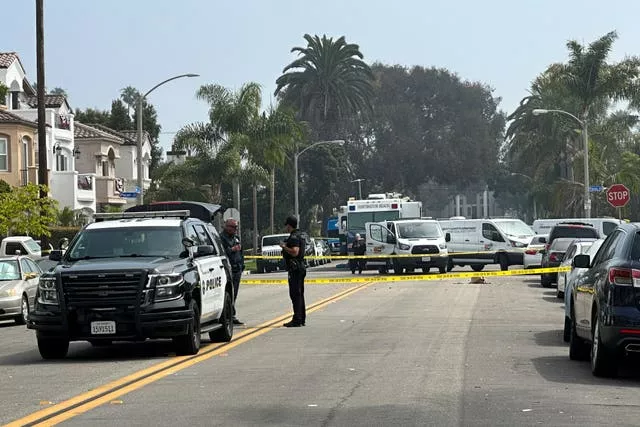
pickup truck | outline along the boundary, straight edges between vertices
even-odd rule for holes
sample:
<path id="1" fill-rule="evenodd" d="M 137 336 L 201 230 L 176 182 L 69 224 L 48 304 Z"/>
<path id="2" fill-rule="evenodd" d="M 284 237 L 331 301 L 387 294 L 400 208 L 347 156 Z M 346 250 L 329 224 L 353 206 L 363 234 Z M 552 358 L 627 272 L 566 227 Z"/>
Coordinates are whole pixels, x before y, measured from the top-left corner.
<path id="1" fill-rule="evenodd" d="M 40 246 L 32 237 L 26 236 L 10 236 L 5 238 L 4 238 L 0 244 L 0 256 L 6 256 L 25 255 L 32 259 L 36 260 L 42 258 L 42 251 Z"/>

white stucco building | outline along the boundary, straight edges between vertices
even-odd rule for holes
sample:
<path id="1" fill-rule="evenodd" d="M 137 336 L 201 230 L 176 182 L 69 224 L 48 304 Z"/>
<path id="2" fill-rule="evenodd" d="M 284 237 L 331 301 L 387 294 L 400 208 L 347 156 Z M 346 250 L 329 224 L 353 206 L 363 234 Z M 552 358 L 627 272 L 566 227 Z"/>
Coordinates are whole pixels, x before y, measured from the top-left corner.
<path id="1" fill-rule="evenodd" d="M 47 166 L 49 173 L 49 180 L 47 184 L 52 198 L 57 199 L 60 208 L 68 207 L 75 211 L 83 211 L 88 214 L 96 213 L 96 196 L 95 185 L 87 185 L 88 181 L 94 182 L 90 175 L 80 174 L 76 171 L 75 162 L 80 152 L 74 141 L 74 116 L 65 96 L 59 95 L 46 95 L 45 100 L 47 155 Z M 16 53 L 0 53 L 0 81 L 8 87 L 9 91 L 4 101 L 8 111 L 28 121 L 37 122 L 37 104 L 36 93 L 26 78 L 26 73 Z M 39 162 L 38 145 L 36 140 L 34 147 L 36 168 Z"/>

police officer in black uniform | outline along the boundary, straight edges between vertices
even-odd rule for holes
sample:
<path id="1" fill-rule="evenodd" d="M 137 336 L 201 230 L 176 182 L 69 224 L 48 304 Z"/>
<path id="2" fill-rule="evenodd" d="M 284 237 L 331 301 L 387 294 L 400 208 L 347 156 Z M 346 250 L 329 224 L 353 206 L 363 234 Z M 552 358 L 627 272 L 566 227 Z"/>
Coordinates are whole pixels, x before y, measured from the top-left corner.
<path id="1" fill-rule="evenodd" d="M 244 268 L 244 257 L 242 251 L 240 240 L 237 234 L 238 222 L 234 219 L 231 218 L 226 220 L 223 232 L 220 235 L 225 251 L 230 263 L 232 271 L 232 281 L 234 293 L 233 310 L 233 323 L 237 325 L 242 325 L 243 323 L 236 316 L 235 302 L 239 291 L 239 286 Z"/>
<path id="2" fill-rule="evenodd" d="M 306 309 L 304 297 L 304 281 L 306 274 L 306 270 L 304 258 L 305 252 L 305 239 L 297 229 L 298 221 L 295 216 L 288 216 L 285 222 L 286 229 L 290 234 L 286 241 L 279 243 L 282 249 L 282 253 L 288 273 L 289 292 L 293 307 L 294 314 L 292 320 L 284 324 L 285 327 L 296 327 L 305 326 L 306 316 Z"/>

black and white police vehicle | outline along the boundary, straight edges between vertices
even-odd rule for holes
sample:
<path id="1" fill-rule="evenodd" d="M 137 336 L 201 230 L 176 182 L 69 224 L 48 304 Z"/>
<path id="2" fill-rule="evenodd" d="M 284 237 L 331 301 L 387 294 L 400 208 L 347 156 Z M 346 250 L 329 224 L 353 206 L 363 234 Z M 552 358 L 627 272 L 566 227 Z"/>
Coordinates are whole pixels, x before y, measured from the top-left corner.
<path id="1" fill-rule="evenodd" d="M 226 342 L 232 340 L 233 330 L 232 314 L 233 294 L 228 260 L 224 253 L 219 235 L 211 223 L 193 217 L 189 210 L 158 211 L 156 206 L 142 211 L 110 214 L 96 214 L 94 222 L 86 226 L 76 235 L 63 255 L 60 251 L 51 252 L 50 258 L 60 264 L 40 276 L 35 307 L 28 317 L 28 328 L 36 330 L 39 352 L 44 359 L 65 358 L 70 341 L 88 341 L 96 346 L 108 345 L 115 341 L 142 341 L 149 338 L 171 338 L 179 355 L 197 354 L 201 344 L 201 334 L 208 333 L 211 341 Z"/>

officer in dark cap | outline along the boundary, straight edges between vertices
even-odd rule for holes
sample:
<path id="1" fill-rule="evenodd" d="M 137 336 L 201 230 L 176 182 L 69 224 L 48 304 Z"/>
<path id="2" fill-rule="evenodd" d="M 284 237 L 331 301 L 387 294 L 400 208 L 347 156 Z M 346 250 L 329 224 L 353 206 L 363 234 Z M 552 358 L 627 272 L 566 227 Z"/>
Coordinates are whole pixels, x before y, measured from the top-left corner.
<path id="1" fill-rule="evenodd" d="M 305 325 L 306 317 L 306 309 L 304 297 L 304 281 L 306 274 L 306 269 L 304 260 L 305 250 L 305 240 L 297 228 L 298 224 L 298 219 L 294 216 L 288 216 L 285 222 L 286 229 L 290 234 L 286 241 L 279 243 L 282 249 L 282 253 L 288 273 L 289 292 L 293 307 L 293 316 L 292 320 L 284 324 L 285 327 L 299 327 Z"/>

